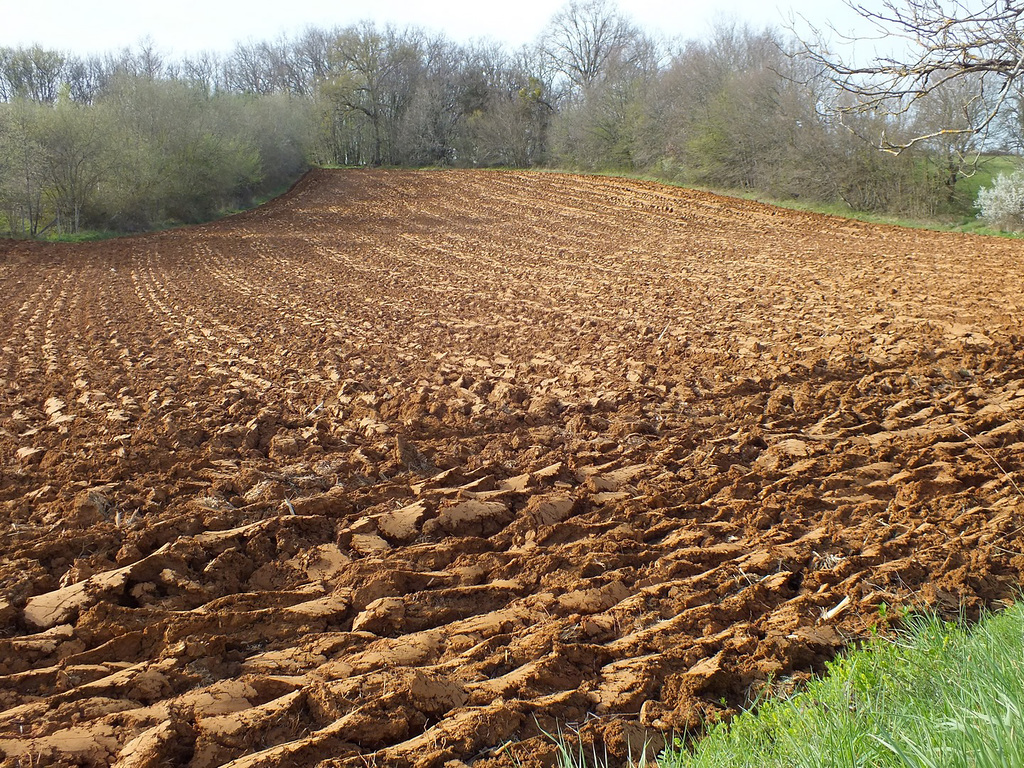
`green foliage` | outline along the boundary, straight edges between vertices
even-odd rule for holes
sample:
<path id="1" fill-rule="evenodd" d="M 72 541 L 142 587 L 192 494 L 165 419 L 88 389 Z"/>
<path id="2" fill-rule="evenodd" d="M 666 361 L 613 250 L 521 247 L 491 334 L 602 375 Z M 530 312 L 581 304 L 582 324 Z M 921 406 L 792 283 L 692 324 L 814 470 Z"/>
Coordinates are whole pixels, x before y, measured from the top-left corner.
<path id="1" fill-rule="evenodd" d="M 109 114 L 121 151 L 103 192 L 110 204 L 106 212 L 116 229 L 131 230 L 148 228 L 169 220 L 189 223 L 204 220 L 234 203 L 239 196 L 246 196 L 259 179 L 259 155 L 251 140 L 241 131 L 242 119 L 234 108 L 234 96 L 211 98 L 202 90 L 181 83 L 122 77 L 97 106 Z"/>
<path id="2" fill-rule="evenodd" d="M 39 143 L 39 125 L 43 107 L 25 99 L 19 99 L 9 104 L 0 104 L 0 187 L 0 208 L 3 222 L 12 236 L 36 237 L 41 231 L 46 210 L 46 197 L 44 193 L 44 175 L 37 159 L 41 151 Z"/>
<path id="3" fill-rule="evenodd" d="M 959 192 L 967 199 L 973 202 L 977 199 L 978 192 L 983 188 L 990 187 L 999 175 L 1009 175 L 1022 167 L 1021 158 L 1013 155 L 988 154 L 978 156 L 976 163 L 963 174 L 958 182 Z"/>
<path id="4" fill-rule="evenodd" d="M 56 233 L 79 232 L 83 220 L 96 208 L 98 185 L 109 171 L 113 156 L 113 147 L 107 142 L 112 128 L 101 111 L 72 102 L 66 92 L 52 109 L 38 108 L 36 134 L 38 156 L 32 160 L 41 171 L 45 185 L 45 191 L 54 219 Z"/>
<path id="5" fill-rule="evenodd" d="M 178 81 L 122 74 L 113 78 L 92 104 L 71 101 L 66 88 L 52 105 L 23 98 L 0 104 L 0 231 L 16 237 L 66 237 L 85 231 L 136 231 L 178 223 L 192 223 L 210 219 L 222 212 L 251 204 L 254 199 L 291 181 L 305 168 L 311 130 L 308 103 L 283 93 L 259 97 L 227 93 L 211 95 L 205 88 Z"/>

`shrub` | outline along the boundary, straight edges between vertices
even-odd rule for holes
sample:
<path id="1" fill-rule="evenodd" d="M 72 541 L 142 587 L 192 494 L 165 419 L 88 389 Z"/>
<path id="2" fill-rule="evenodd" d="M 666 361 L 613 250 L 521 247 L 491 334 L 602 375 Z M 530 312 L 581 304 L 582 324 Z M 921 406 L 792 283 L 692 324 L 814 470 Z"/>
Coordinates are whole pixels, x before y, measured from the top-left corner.
<path id="1" fill-rule="evenodd" d="M 1024 168 L 1009 175 L 999 174 L 991 186 L 979 190 L 976 203 L 980 211 L 979 216 L 995 227 L 1007 231 L 1024 231 Z"/>

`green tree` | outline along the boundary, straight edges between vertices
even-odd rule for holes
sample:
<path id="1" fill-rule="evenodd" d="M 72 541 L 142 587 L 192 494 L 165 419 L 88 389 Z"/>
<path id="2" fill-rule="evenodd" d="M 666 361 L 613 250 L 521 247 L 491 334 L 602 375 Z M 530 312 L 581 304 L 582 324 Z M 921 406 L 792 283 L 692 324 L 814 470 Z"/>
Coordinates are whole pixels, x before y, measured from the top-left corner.
<path id="1" fill-rule="evenodd" d="M 259 151 L 244 126 L 237 95 L 209 96 L 205 89 L 176 82 L 121 75 L 100 102 L 116 132 L 117 166 L 100 193 L 111 224 L 117 229 L 143 229 L 165 220 L 193 222 L 209 218 L 225 207 L 250 198 L 261 179 Z"/>
<path id="2" fill-rule="evenodd" d="M 0 104 L 0 205 L 8 233 L 14 237 L 36 237 L 43 229 L 44 207 L 44 178 L 39 166 L 40 149 L 37 139 L 39 115 L 43 107 L 24 98 L 19 98 L 8 104 Z"/>
<path id="3" fill-rule="evenodd" d="M 94 209 L 98 187 L 110 170 L 112 148 L 109 143 L 111 128 L 99 110 L 72 102 L 67 85 L 65 91 L 54 108 L 38 114 L 37 136 L 38 154 L 37 166 L 45 183 L 46 195 L 52 202 L 57 232 L 78 232 L 82 227 L 83 213 Z"/>

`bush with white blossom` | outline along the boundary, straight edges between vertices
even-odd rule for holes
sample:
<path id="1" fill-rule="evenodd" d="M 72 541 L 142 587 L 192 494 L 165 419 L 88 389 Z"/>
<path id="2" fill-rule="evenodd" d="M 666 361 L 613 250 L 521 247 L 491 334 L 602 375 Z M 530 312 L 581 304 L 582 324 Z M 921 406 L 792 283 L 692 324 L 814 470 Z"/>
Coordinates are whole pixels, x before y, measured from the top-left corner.
<path id="1" fill-rule="evenodd" d="M 991 186 L 979 189 L 976 204 L 980 210 L 979 217 L 987 221 L 991 226 L 1008 231 L 1024 231 L 1024 168 L 1009 174 L 999 174 Z"/>

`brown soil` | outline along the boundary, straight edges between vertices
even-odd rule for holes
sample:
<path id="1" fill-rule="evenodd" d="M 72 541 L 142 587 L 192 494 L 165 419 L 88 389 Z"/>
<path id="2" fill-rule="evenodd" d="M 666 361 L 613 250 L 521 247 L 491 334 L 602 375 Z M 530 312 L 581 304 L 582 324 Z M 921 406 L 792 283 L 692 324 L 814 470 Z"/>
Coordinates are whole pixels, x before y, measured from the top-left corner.
<path id="1" fill-rule="evenodd" d="M 0 244 L 0 755 L 4 766 L 492 766 L 552 764 L 549 732 L 578 728 L 586 741 L 615 759 L 743 705 L 770 680 L 797 681 L 880 621 L 880 604 L 975 611 L 1013 598 L 1024 564 L 1024 387 L 1024 250 L 1018 242 L 873 226 L 633 181 L 524 173 L 359 171 L 310 173 L 291 193 L 262 209 L 198 228 L 79 246 Z"/>

